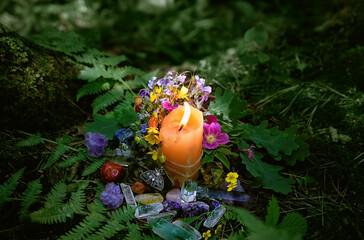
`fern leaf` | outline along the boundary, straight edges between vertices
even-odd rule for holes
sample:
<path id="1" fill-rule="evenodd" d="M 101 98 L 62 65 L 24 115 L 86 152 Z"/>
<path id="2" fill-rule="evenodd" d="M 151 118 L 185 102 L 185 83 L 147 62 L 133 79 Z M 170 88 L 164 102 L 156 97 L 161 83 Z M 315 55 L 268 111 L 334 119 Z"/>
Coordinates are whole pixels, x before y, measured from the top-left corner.
<path id="1" fill-rule="evenodd" d="M 69 218 L 73 218 L 74 214 L 74 213 L 73 209 L 67 204 L 65 204 L 61 206 L 56 206 L 49 208 L 43 208 L 30 214 L 31 221 L 43 224 L 66 223 L 67 217 Z"/>
<path id="2" fill-rule="evenodd" d="M 80 239 L 88 239 L 88 235 L 92 233 L 93 232 L 103 224 L 103 222 L 107 220 L 107 219 L 104 214 L 106 210 L 103 206 L 103 205 L 99 200 L 95 200 L 95 201 L 87 206 L 90 211 L 90 213 L 86 216 L 84 220 L 64 235 L 59 238 L 59 239 L 64 240 L 71 239 L 69 240 Z"/>
<path id="3" fill-rule="evenodd" d="M 56 162 L 63 154 L 67 152 L 68 148 L 63 144 L 59 143 L 56 148 L 55 150 L 44 165 L 42 169 L 43 170 L 47 168 Z"/>
<path id="4" fill-rule="evenodd" d="M 58 164 L 58 166 L 62 168 L 69 167 L 73 165 L 77 162 L 80 162 L 86 160 L 86 156 L 85 152 L 81 151 L 80 150 L 76 156 L 73 156 L 69 158 Z"/>
<path id="5" fill-rule="evenodd" d="M 146 73 L 137 68 L 129 66 L 125 66 L 121 68 L 114 68 L 109 70 L 114 79 L 118 80 L 122 80 L 126 77 L 132 75 L 138 75 L 140 76 L 145 74 Z"/>
<path id="6" fill-rule="evenodd" d="M 125 240 L 144 240 L 144 239 L 141 234 L 141 230 L 137 224 L 132 224 L 128 222 L 126 222 L 127 228 L 129 231 L 125 238 Z"/>
<path id="7" fill-rule="evenodd" d="M 125 206 L 123 207 L 118 209 L 112 212 L 111 213 L 112 218 L 116 220 L 121 223 L 123 223 L 131 221 L 131 220 L 135 219 L 134 213 L 135 215 L 135 208 L 129 206 Z"/>
<path id="8" fill-rule="evenodd" d="M 93 111 L 94 113 L 98 113 L 100 111 L 122 99 L 122 98 L 124 95 L 124 91 L 122 86 L 118 84 L 116 84 L 113 89 L 96 98 L 93 102 Z"/>
<path id="9" fill-rule="evenodd" d="M 88 83 L 84 85 L 78 90 L 77 95 L 77 101 L 82 97 L 87 95 L 91 95 L 100 93 L 103 91 L 104 91 L 108 90 L 114 86 L 114 82 L 112 80 L 103 78 L 98 79 L 100 80 L 96 80 Z"/>
<path id="10" fill-rule="evenodd" d="M 25 167 L 24 167 L 12 175 L 9 179 L 7 183 L 3 183 L 0 187 L 0 207 L 6 202 L 10 201 L 10 199 L 9 197 L 14 191 L 19 182 L 19 180 L 23 173 L 25 169 Z"/>
<path id="11" fill-rule="evenodd" d="M 85 192 L 84 194 L 84 189 L 89 185 L 89 181 L 84 181 L 86 182 L 81 183 L 77 191 L 71 194 L 71 197 L 68 203 L 75 213 L 82 214 L 86 214 L 84 211 L 84 207 L 86 199 Z"/>
<path id="12" fill-rule="evenodd" d="M 91 174 L 95 172 L 103 165 L 106 160 L 105 158 L 101 158 L 99 159 L 98 159 L 94 162 L 89 165 L 89 166 L 85 168 L 84 173 L 83 171 L 82 176 L 86 176 Z"/>
<path id="13" fill-rule="evenodd" d="M 40 133 L 37 133 L 30 136 L 26 139 L 24 139 L 20 141 L 16 144 L 17 146 L 22 147 L 34 146 L 44 142 L 43 138 L 41 137 Z"/>
<path id="14" fill-rule="evenodd" d="M 19 212 L 20 216 L 18 217 L 22 220 L 25 220 L 28 216 L 30 206 L 37 201 L 38 196 L 42 191 L 42 186 L 40 182 L 40 179 L 36 179 L 36 180 L 29 182 L 29 184 L 27 188 L 23 194 L 23 199 L 21 205 L 22 207 Z"/>
<path id="15" fill-rule="evenodd" d="M 64 200 L 66 196 L 66 192 L 67 188 L 66 184 L 64 182 L 60 182 L 56 184 L 47 195 L 45 199 L 46 200 L 45 204 L 45 208 L 49 208 L 53 207 L 60 206 Z"/>

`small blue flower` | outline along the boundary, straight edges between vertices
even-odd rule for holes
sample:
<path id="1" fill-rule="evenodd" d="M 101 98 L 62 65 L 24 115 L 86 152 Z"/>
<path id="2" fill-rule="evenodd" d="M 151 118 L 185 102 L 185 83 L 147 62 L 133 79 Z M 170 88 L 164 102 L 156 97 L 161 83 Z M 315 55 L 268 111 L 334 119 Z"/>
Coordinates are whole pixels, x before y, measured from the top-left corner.
<path id="1" fill-rule="evenodd" d="M 152 79 L 150 79 L 148 83 L 148 87 L 153 90 L 154 81 L 156 80 L 156 77 L 152 77 Z"/>
<path id="2" fill-rule="evenodd" d="M 122 143 L 124 143 L 129 146 L 132 146 L 134 139 L 133 131 L 131 129 L 127 128 L 123 128 L 115 133 L 115 137 Z"/>
<path id="3" fill-rule="evenodd" d="M 146 133 L 147 132 L 148 124 L 146 123 L 147 124 L 142 124 L 141 127 L 141 131 L 142 133 Z"/>
<path id="4" fill-rule="evenodd" d="M 148 91 L 144 90 L 140 93 L 140 96 L 144 97 L 148 96 L 146 97 L 150 97 L 150 95 Z"/>
<path id="5" fill-rule="evenodd" d="M 213 201 L 212 204 L 215 208 L 219 208 L 220 206 L 219 201 Z"/>

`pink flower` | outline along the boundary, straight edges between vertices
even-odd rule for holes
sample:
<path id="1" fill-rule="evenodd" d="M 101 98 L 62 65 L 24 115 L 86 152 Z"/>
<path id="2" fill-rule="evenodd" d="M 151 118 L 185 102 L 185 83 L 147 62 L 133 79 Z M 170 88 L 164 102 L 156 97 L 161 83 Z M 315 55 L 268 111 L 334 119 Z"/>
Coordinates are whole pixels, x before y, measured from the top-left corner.
<path id="1" fill-rule="evenodd" d="M 252 148 L 256 148 L 255 145 L 252 144 L 250 147 L 251 148 L 243 149 L 241 150 L 244 152 L 248 152 L 249 154 L 248 153 L 248 157 L 252 162 L 253 160 L 251 159 L 255 158 L 254 153 L 252 150 Z"/>
<path id="2" fill-rule="evenodd" d="M 229 142 L 229 138 L 228 134 L 224 133 L 221 133 L 221 128 L 220 124 L 216 122 L 212 122 L 211 124 L 204 123 L 203 142 L 203 147 L 207 149 L 216 149 L 219 145 L 220 144 L 225 144 Z"/>
<path id="3" fill-rule="evenodd" d="M 212 122 L 216 122 L 217 123 L 218 122 L 218 118 L 214 115 L 206 115 L 205 118 L 206 118 L 206 122 L 207 124 L 211 124 Z"/>
<path id="4" fill-rule="evenodd" d="M 172 105 L 169 101 L 168 102 L 164 102 L 162 106 L 164 107 L 162 108 L 164 108 L 170 112 L 176 108 L 178 107 L 178 103 L 174 103 L 176 104 L 173 106 Z"/>

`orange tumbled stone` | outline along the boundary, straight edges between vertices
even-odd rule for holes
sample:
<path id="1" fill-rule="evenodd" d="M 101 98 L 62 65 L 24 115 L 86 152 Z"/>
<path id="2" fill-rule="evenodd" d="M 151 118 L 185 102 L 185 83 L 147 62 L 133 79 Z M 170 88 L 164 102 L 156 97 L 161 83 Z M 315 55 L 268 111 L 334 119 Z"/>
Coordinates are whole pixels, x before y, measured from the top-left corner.
<path id="1" fill-rule="evenodd" d="M 132 187 L 132 191 L 137 194 L 141 194 L 145 192 L 147 189 L 147 188 L 144 184 L 139 182 L 135 182 Z"/>

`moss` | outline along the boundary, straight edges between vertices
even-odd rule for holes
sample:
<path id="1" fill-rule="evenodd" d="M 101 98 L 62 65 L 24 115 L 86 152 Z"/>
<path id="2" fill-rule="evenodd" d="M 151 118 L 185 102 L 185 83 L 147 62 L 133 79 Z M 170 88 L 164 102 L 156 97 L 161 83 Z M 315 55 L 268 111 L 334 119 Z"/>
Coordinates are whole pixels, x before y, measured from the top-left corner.
<path id="1" fill-rule="evenodd" d="M 76 90 L 79 86 L 76 81 L 79 70 L 78 65 L 69 58 L 61 53 L 49 51 L 42 48 L 23 38 L 0 24 L 0 72 L 2 73 L 0 78 L 1 88 L 0 87 L 1 114 L 2 118 L 1 123 L 3 128 L 24 128 L 33 130 L 46 127 L 59 128 L 58 124 L 63 123 L 68 111 L 71 116 L 74 109 L 71 105 L 69 99 L 74 99 Z"/>

